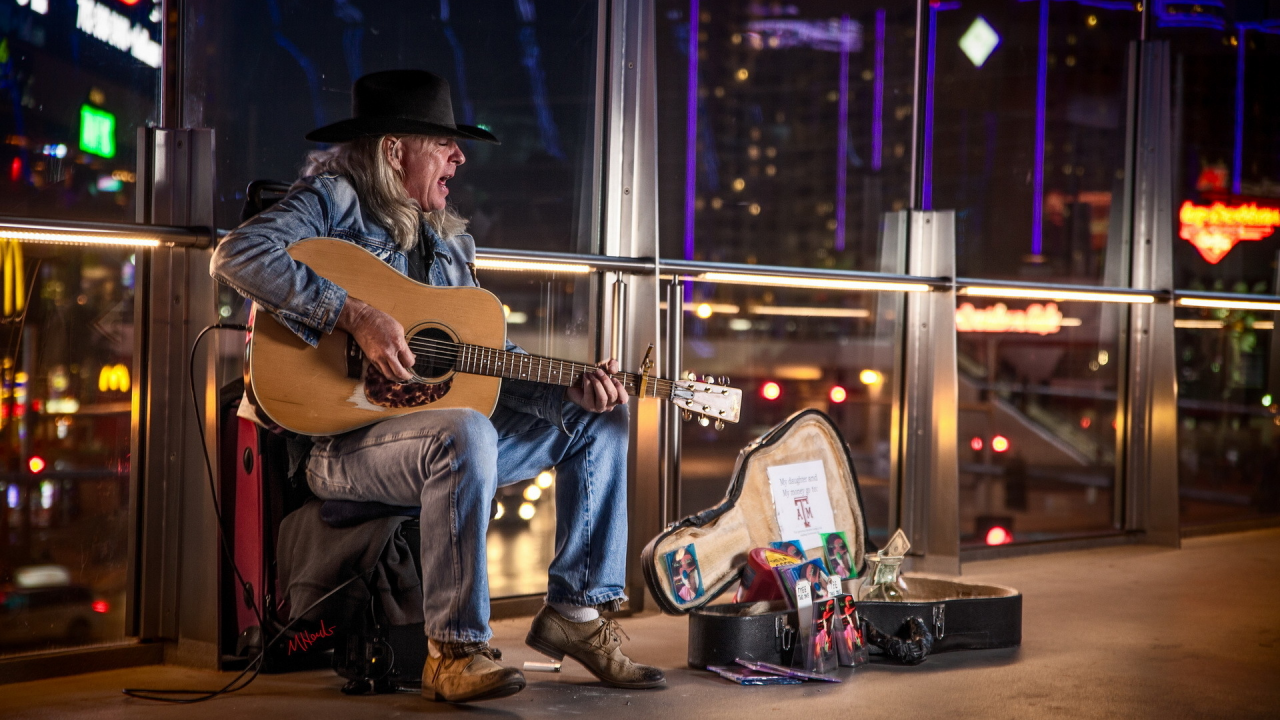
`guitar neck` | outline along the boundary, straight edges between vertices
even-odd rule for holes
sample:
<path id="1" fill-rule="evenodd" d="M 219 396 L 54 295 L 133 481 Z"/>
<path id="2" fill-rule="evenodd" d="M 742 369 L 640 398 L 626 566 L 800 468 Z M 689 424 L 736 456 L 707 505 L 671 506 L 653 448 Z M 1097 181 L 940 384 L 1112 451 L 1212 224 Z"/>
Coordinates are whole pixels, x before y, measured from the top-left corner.
<path id="1" fill-rule="evenodd" d="M 584 374 L 599 369 L 593 365 L 502 350 L 482 346 L 459 343 L 457 347 L 457 361 L 455 368 L 458 372 L 517 380 L 524 380 L 567 387 L 580 383 Z M 644 389 L 643 396 L 671 399 L 673 386 L 672 381 L 651 377 Z M 639 397 L 643 376 L 635 373 L 619 372 L 610 375 L 619 381 L 630 395 Z"/>

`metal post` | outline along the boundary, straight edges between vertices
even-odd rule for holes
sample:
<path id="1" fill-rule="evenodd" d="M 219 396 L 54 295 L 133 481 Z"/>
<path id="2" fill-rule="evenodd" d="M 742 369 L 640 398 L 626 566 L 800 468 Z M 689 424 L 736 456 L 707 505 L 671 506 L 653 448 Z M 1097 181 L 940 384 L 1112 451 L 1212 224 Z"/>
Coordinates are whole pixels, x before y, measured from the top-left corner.
<path id="1" fill-rule="evenodd" d="M 608 118 L 602 252 L 627 257 L 657 257 L 657 104 L 654 13 L 652 0 L 612 0 L 609 7 L 608 70 Z M 629 511 L 630 515 L 628 589 L 633 611 L 644 606 L 644 582 L 638 558 L 644 544 L 661 530 L 663 510 L 660 504 L 662 415 L 661 400 L 640 398 L 632 404 Z M 658 335 L 659 307 L 658 277 L 634 276 L 627 280 L 624 306 L 617 311 L 619 320 L 601 331 L 601 338 L 619 338 L 622 366 L 634 371 L 650 343 L 655 344 L 656 372 L 664 375 L 670 371 L 662 362 L 667 356 Z M 601 320 L 615 316 L 611 292 L 601 298 L 610 306 L 601 309 Z"/>
<path id="2" fill-rule="evenodd" d="M 1123 421 L 1126 452 L 1126 529 L 1143 530 L 1151 542 L 1177 547 L 1180 543 L 1177 448 L 1177 400 L 1173 308 L 1171 302 L 1130 306 L 1130 330 L 1128 340 L 1127 406 Z M 1173 212 L 1170 51 L 1167 41 L 1142 42 L 1134 199 L 1134 227 L 1130 285 L 1135 289 L 1166 290 L 1173 286 Z"/>
<path id="3" fill-rule="evenodd" d="M 664 475 L 661 485 L 663 492 L 660 505 L 663 512 L 661 519 L 663 526 L 681 517 L 682 485 L 680 471 L 680 459 L 682 435 L 682 425 L 680 411 L 674 404 L 663 403 L 664 412 L 662 426 L 662 467 Z M 682 362 L 683 315 L 683 298 L 684 282 L 678 279 L 671 279 L 665 283 L 667 310 L 665 317 L 664 339 L 666 344 L 666 355 L 658 364 L 667 371 L 669 377 L 673 379 L 681 372 Z"/>
<path id="4" fill-rule="evenodd" d="M 213 376 L 213 343 L 208 344 L 197 359 L 197 387 L 206 411 L 199 419 L 189 405 L 187 359 L 197 332 L 217 320 L 214 284 L 208 274 L 210 251 L 182 248 L 152 249 L 146 265 L 146 300 L 138 310 L 138 332 L 144 336 L 139 360 L 141 392 L 135 427 L 136 454 L 130 468 L 138 494 L 135 501 L 138 553 L 135 581 L 136 630 L 140 637 L 174 642 L 172 658 L 180 663 L 212 668 L 218 663 L 218 533 L 203 460 L 204 448 L 216 457 L 216 424 L 213 405 L 207 401 Z M 213 226 L 213 130 L 140 128 L 139 133 L 138 222 L 151 224 Z M 195 422 L 204 422 L 209 445 L 202 449 Z"/>
<path id="5" fill-rule="evenodd" d="M 909 293 L 906 303 L 902 409 L 900 497 L 896 509 L 901 526 L 913 545 L 913 569 L 959 574 L 958 469 L 957 441 L 958 391 L 954 290 L 937 290 L 925 293 Z M 908 273 L 922 276 L 955 277 L 954 211 L 912 211 L 907 257 Z"/>

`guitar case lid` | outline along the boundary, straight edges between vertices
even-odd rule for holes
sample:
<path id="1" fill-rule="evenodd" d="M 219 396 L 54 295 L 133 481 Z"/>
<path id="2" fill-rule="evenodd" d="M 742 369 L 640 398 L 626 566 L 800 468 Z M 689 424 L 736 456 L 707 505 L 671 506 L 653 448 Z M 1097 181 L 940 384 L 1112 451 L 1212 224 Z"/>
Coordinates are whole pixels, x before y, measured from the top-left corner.
<path id="1" fill-rule="evenodd" d="M 647 544 L 641 556 L 647 586 L 661 609 L 668 614 L 694 614 L 690 627 L 690 664 L 699 667 L 733 660 L 724 653 L 743 652 L 743 635 L 767 636 L 769 647 L 748 655 L 764 658 L 780 649 L 774 646 L 783 621 L 773 616 L 786 613 L 775 608 L 755 613 L 742 606 L 705 607 L 739 582 L 750 550 L 800 538 L 783 536 L 775 509 L 769 469 L 820 461 L 835 530 L 845 534 L 858 579 L 867 570 L 867 555 L 878 550 L 868 533 L 858 479 L 847 444 L 833 421 L 822 411 L 807 409 L 794 414 L 740 450 L 725 498 L 717 505 L 674 523 Z M 934 651 L 1017 646 L 1021 640 L 1021 595 L 1014 588 L 911 575 L 905 578 L 911 592 L 906 601 L 859 601 L 859 614 L 890 635 L 900 631 L 909 617 L 920 617 L 938 640 Z M 823 557 L 821 543 L 804 542 L 807 558 Z M 845 580 L 846 591 L 855 594 L 859 579 Z M 689 580 L 696 571 L 697 582 Z"/>

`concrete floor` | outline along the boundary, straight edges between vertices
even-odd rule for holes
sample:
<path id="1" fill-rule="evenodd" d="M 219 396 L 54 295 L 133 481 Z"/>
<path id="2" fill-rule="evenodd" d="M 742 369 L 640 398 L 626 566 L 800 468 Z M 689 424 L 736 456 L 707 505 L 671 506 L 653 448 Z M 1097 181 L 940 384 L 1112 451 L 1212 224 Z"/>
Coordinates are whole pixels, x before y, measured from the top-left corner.
<path id="1" fill-rule="evenodd" d="M 1024 645 L 1018 650 L 962 652 L 935 656 L 916 668 L 874 664 L 847 676 L 844 683 L 745 688 L 685 667 L 687 623 L 685 619 L 651 615 L 625 620 L 631 655 L 668 669 L 669 688 L 644 692 L 605 689 L 571 661 L 562 675 L 530 674 L 530 687 L 513 697 L 467 707 L 427 702 L 415 695 L 345 697 L 338 677 L 322 671 L 260 678 L 244 692 L 190 707 L 165 706 L 121 697 L 123 686 L 216 687 L 230 676 L 170 667 L 137 668 L 0 687 L 0 718 L 142 718 L 224 719 L 231 717 L 309 718 L 362 718 L 453 713 L 474 717 L 640 717 L 749 719 L 787 714 L 808 718 L 1028 717 L 1125 718 L 1280 717 L 1280 529 L 1188 540 L 1181 551 L 1131 546 L 971 563 L 965 566 L 965 578 L 1016 586 L 1024 592 Z M 497 622 L 495 643 L 513 665 L 543 658 L 522 645 L 527 620 Z"/>

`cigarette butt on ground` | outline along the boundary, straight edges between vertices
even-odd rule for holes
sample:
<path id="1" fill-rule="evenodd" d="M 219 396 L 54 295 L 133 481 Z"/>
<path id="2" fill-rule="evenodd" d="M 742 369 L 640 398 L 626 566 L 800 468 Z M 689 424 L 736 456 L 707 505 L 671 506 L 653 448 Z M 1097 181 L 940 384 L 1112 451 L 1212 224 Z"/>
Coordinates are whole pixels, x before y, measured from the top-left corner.
<path id="1" fill-rule="evenodd" d="M 535 672 L 558 673 L 561 671 L 561 662 L 538 662 L 526 661 L 523 666 L 523 670 L 527 672 Z"/>

